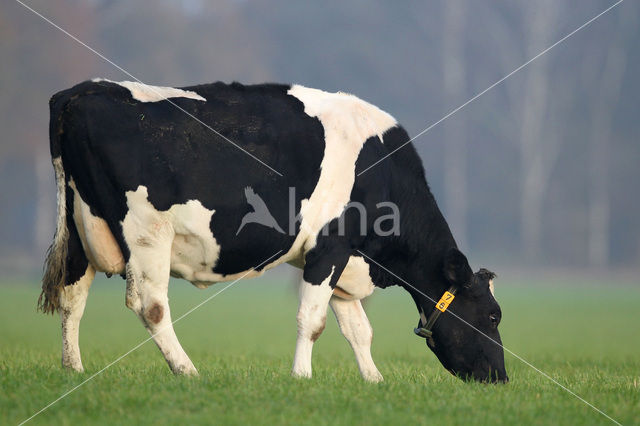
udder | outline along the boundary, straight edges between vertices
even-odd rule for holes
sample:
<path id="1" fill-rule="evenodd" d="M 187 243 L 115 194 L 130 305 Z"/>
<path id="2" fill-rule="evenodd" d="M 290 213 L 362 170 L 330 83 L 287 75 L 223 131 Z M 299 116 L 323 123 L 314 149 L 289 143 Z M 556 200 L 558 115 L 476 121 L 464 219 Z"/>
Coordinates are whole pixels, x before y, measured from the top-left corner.
<path id="1" fill-rule="evenodd" d="M 174 276 L 188 280 L 193 282 L 197 281 L 196 277 L 199 273 L 211 271 L 214 266 L 215 260 L 212 256 L 207 255 L 208 249 L 202 239 L 192 235 L 187 235 L 177 234 L 173 241 L 171 259 L 171 272 Z"/>
<path id="2" fill-rule="evenodd" d="M 371 295 L 375 287 L 369 274 L 369 266 L 362 257 L 351 256 L 343 272 L 338 281 L 334 294 L 342 298 L 349 300 L 358 300 Z"/>
<path id="3" fill-rule="evenodd" d="M 198 285 L 197 281 L 209 281 L 202 278 L 202 274 L 210 274 L 218 259 L 221 247 L 217 242 L 210 228 L 210 224 L 214 211 L 207 209 L 198 201 L 192 199 L 186 203 L 173 205 L 168 212 L 175 234 L 171 249 L 171 271 L 172 275 L 188 280 Z"/>

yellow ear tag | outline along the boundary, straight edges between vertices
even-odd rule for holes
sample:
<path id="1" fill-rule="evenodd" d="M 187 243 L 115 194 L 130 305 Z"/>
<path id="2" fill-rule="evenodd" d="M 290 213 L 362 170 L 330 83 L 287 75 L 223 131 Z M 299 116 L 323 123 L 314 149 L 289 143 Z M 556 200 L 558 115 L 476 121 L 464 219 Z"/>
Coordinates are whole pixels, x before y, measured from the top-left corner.
<path id="1" fill-rule="evenodd" d="M 450 293 L 449 291 L 445 291 L 445 292 L 436 305 L 436 308 L 442 312 L 445 312 L 455 297 L 454 294 Z"/>

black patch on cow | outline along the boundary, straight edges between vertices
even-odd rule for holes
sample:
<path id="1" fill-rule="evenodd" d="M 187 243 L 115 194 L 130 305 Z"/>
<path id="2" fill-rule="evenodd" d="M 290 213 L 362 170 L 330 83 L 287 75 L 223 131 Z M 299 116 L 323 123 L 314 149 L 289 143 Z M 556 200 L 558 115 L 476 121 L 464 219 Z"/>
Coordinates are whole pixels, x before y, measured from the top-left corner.
<path id="1" fill-rule="evenodd" d="M 303 272 L 303 280 L 314 285 L 319 285 L 330 276 L 329 286 L 334 289 L 338 280 L 348 262 L 351 251 L 347 240 L 343 237 L 337 235 L 337 228 L 331 227 L 329 232 L 332 234 L 325 236 L 318 236 L 317 242 L 315 247 L 305 254 L 305 264 Z"/>
<path id="2" fill-rule="evenodd" d="M 443 264 L 443 270 L 445 278 L 453 285 L 457 288 L 465 287 L 469 287 L 472 283 L 473 272 L 472 271 L 465 256 L 456 248 L 451 248 L 446 252 Z"/>
<path id="3" fill-rule="evenodd" d="M 435 298 L 440 289 L 442 273 L 442 264 L 444 253 L 451 247 L 456 247 L 455 242 L 447 224 L 443 217 L 427 184 L 423 166 L 413 144 L 405 144 L 411 138 L 401 126 L 396 126 L 384 132 L 381 142 L 377 136 L 366 141 L 356 164 L 356 179 L 351 196 L 352 200 L 361 202 L 367 206 L 369 231 L 367 237 L 360 241 L 359 250 L 399 276 L 404 280 L 421 287 L 426 280 L 432 280 L 433 290 L 425 288 L 429 293 L 433 292 Z M 379 236 L 374 233 L 371 227 L 380 214 L 388 214 L 388 211 L 377 208 L 379 202 L 392 201 L 400 210 L 400 235 Z M 365 257 L 365 261 L 369 264 L 371 277 L 376 286 L 383 288 L 393 285 L 401 285 L 417 297 L 416 291 L 408 287 L 400 280 Z M 381 159 L 383 160 L 370 169 L 365 170 Z M 384 157 L 393 152 L 392 156 Z"/>
<path id="4" fill-rule="evenodd" d="M 67 184 L 66 189 L 66 198 L 67 214 L 66 218 L 68 235 L 67 248 L 65 285 L 70 285 L 76 283 L 86 272 L 88 265 L 88 260 L 84 252 L 72 214 L 73 210 L 73 191 Z"/>

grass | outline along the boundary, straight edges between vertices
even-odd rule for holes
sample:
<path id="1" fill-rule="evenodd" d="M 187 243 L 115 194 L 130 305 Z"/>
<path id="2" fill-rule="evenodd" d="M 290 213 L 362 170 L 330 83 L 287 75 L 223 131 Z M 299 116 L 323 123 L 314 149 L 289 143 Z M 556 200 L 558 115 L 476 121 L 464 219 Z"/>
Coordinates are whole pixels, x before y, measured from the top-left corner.
<path id="1" fill-rule="evenodd" d="M 366 307 L 375 331 L 373 356 L 386 381 L 376 385 L 361 381 L 354 358 L 332 318 L 314 349 L 314 377 L 310 380 L 295 380 L 289 376 L 295 341 L 295 295 L 290 283 L 278 284 L 270 277 L 239 283 L 176 324 L 176 333 L 201 374 L 198 378 L 173 377 L 153 342 L 149 342 L 32 420 L 32 424 L 204 424 L 303 424 L 609 424 L 607 419 L 507 353 L 505 358 L 511 383 L 497 386 L 461 382 L 445 372 L 420 338 L 411 333 L 418 317 L 410 299 L 401 289 L 379 290 Z M 501 332 L 506 346 L 623 424 L 640 423 L 640 287 L 612 283 L 606 286 L 560 282 L 545 283 L 544 288 L 525 282 L 507 285 L 500 280 L 497 290 L 504 316 Z M 0 424 L 18 424 L 149 336 L 137 319 L 124 305 L 124 281 L 99 279 L 92 288 L 81 330 L 81 347 L 86 373 L 70 373 L 59 368 L 60 342 L 59 319 L 34 312 L 38 291 L 36 284 L 16 282 L 0 285 Z M 174 319 L 221 288 L 221 284 L 203 292 L 177 280 L 169 291 Z"/>

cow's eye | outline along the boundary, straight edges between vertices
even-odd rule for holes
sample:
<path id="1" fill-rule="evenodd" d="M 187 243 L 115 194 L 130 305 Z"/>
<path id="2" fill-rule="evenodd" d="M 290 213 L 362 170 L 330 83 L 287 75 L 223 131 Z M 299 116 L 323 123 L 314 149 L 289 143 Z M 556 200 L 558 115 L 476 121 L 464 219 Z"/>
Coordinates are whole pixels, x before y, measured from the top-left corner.
<path id="1" fill-rule="evenodd" d="M 490 320 L 493 326 L 497 326 L 499 324 L 500 318 L 497 314 L 491 314 L 489 317 Z"/>

